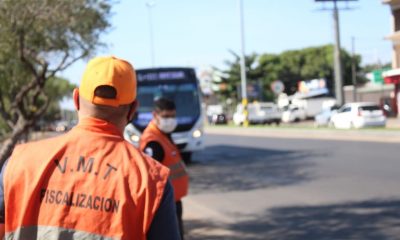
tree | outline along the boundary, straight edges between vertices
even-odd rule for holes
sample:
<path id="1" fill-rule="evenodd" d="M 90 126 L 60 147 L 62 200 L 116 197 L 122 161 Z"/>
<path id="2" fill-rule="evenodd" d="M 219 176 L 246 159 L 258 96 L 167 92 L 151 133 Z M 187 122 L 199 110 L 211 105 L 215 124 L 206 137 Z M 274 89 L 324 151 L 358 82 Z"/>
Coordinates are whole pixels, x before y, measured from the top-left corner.
<path id="1" fill-rule="evenodd" d="M 68 80 L 60 78 L 51 78 L 46 82 L 44 91 L 46 92 L 50 100 L 49 105 L 46 111 L 40 118 L 44 122 L 52 122 L 61 118 L 61 111 L 59 102 L 66 97 L 70 97 L 72 92 L 76 85 L 69 82 Z"/>
<path id="2" fill-rule="evenodd" d="M 55 92 L 53 87 L 58 85 L 57 89 L 62 89 L 62 84 L 57 76 L 60 71 L 64 70 L 76 61 L 90 56 L 101 43 L 98 36 L 110 27 L 109 21 L 111 4 L 108 0 L 43 0 L 39 1 L 25 0 L 1 0 L 0 5 L 0 113 L 9 135 L 2 145 L 0 152 L 0 163 L 2 164 L 11 153 L 13 148 L 17 142 L 36 122 L 59 97 L 60 92 Z"/>
<path id="3" fill-rule="evenodd" d="M 50 122 L 61 119 L 61 111 L 59 101 L 66 97 L 69 97 L 76 85 L 71 83 L 65 79 L 55 77 L 48 80 L 45 85 L 44 91 L 48 96 L 49 100 L 49 104 L 44 114 L 40 117 L 39 122 Z M 4 120 L 3 118 L 0 118 L 0 142 L 11 130 L 11 129 Z M 13 96 L 8 91 L 8 93 L 4 91 L 4 94 L 8 94 L 8 96 L 2 96 L 3 99 L 12 99 Z M 5 109 L 10 109 L 10 103 L 6 103 Z"/>
<path id="4" fill-rule="evenodd" d="M 372 64 L 367 64 L 362 67 L 361 72 L 367 74 L 365 73 L 369 73 L 375 70 L 384 69 L 391 69 L 392 65 L 391 63 L 387 63 L 383 64 L 379 63 L 370 63 Z"/>
<path id="5" fill-rule="evenodd" d="M 256 54 L 249 55 L 245 57 L 247 81 L 248 85 L 253 84 L 257 84 L 261 87 L 262 93 L 261 100 L 271 101 L 275 97 L 271 90 L 271 83 L 276 80 L 281 80 L 285 86 L 285 92 L 290 95 L 297 92 L 298 82 L 304 80 L 309 80 L 317 78 L 325 78 L 328 84 L 328 88 L 333 92 L 333 45 L 324 45 L 326 46 L 313 47 L 296 50 L 286 51 L 280 54 L 272 54 L 266 53 L 259 56 Z M 238 55 L 232 52 L 235 59 L 232 61 L 226 60 L 227 69 L 222 71 L 226 77 L 222 79 L 222 83 L 226 85 L 225 90 L 219 92 L 218 95 L 223 100 L 227 98 L 239 99 L 238 86 L 240 86 L 240 59 Z M 352 85 L 351 66 L 353 59 L 347 51 L 342 50 L 343 67 L 344 77 L 344 85 Z M 356 64 L 357 71 L 360 71 L 361 56 L 356 55 L 354 60 Z M 362 77 L 358 76 L 357 82 L 361 83 L 363 81 Z M 250 97 L 249 100 L 258 100 Z"/>
<path id="6" fill-rule="evenodd" d="M 270 87 L 272 82 L 276 80 L 281 80 L 285 86 L 285 92 L 290 95 L 296 92 L 298 87 L 298 82 L 304 80 L 309 80 L 317 78 L 325 78 L 328 84 L 328 88 L 333 92 L 333 80 L 334 76 L 333 63 L 333 45 L 324 45 L 326 46 L 311 47 L 298 50 L 294 50 L 286 51 L 280 54 L 271 54 L 267 53 L 261 55 L 253 54 L 245 57 L 246 67 L 247 83 L 252 84 L 259 83 L 262 87 L 262 95 L 261 100 L 273 100 L 274 96 Z M 240 85 L 240 60 L 239 56 L 233 53 L 234 61 L 226 61 L 227 69 L 223 71 L 227 77 L 223 79 L 223 83 L 227 85 L 226 90 L 218 94 L 224 98 L 229 97 L 235 99 L 239 98 L 237 87 Z M 351 69 L 353 58 L 347 51 L 342 50 L 342 54 L 344 78 L 344 85 L 348 85 L 352 84 Z M 361 57 L 357 54 L 354 59 L 358 73 L 360 69 Z M 357 82 L 361 83 L 364 79 L 357 75 Z"/>
<path id="7" fill-rule="evenodd" d="M 299 81 L 320 78 L 325 78 L 327 81 L 329 90 L 333 90 L 333 80 L 334 76 L 333 63 L 333 45 L 325 45 L 325 46 L 305 48 L 300 50 L 286 51 L 278 55 L 268 54 L 261 55 L 259 61 L 259 67 L 263 73 L 268 82 L 275 80 L 280 80 L 284 82 L 285 86 L 285 92 L 288 94 L 294 94 L 297 90 L 297 85 Z M 347 51 L 343 50 L 342 51 L 343 73 L 344 85 L 351 85 L 352 83 L 351 69 L 353 58 Z M 357 71 L 361 69 L 360 67 L 361 57 L 357 54 L 354 59 Z"/>
<path id="8" fill-rule="evenodd" d="M 234 60 L 226 60 L 224 65 L 228 66 L 226 70 L 222 70 L 215 68 L 222 73 L 221 81 L 218 83 L 225 85 L 225 88 L 220 90 L 218 94 L 221 101 L 224 101 L 229 98 L 237 100 L 241 98 L 241 81 L 240 56 L 231 50 L 230 52 L 234 58 Z M 262 75 L 259 68 L 257 68 L 257 64 L 258 54 L 252 54 L 245 57 L 245 61 L 247 84 L 248 86 L 252 85 L 257 86 L 262 85 Z M 249 100 L 258 100 L 258 98 L 263 98 L 263 96 L 257 96 L 259 97 L 252 96 L 248 96 Z"/>

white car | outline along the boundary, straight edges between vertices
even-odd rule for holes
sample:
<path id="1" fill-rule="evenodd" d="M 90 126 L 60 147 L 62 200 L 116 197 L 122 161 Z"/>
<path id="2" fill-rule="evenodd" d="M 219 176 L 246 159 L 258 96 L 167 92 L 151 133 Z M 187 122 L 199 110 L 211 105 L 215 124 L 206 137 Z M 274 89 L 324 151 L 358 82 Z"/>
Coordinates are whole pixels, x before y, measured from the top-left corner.
<path id="1" fill-rule="evenodd" d="M 348 129 L 352 128 L 375 127 L 384 127 L 386 124 L 386 118 L 381 108 L 377 104 L 366 102 L 357 102 L 355 103 L 349 103 L 344 105 L 338 110 L 336 114 L 331 117 L 331 123 L 335 128 Z"/>
<path id="2" fill-rule="evenodd" d="M 250 124 L 268 124 L 275 123 L 279 126 L 281 119 L 281 113 L 278 109 L 277 104 L 270 102 L 257 102 L 248 104 L 247 108 L 248 116 L 248 120 Z M 237 125 L 243 124 L 245 118 L 243 106 L 239 103 L 233 116 L 233 122 Z"/>
<path id="3" fill-rule="evenodd" d="M 295 122 L 303 120 L 305 120 L 307 116 L 305 110 L 296 106 L 290 106 L 285 110 L 283 111 L 282 116 L 282 122 L 288 123 Z"/>

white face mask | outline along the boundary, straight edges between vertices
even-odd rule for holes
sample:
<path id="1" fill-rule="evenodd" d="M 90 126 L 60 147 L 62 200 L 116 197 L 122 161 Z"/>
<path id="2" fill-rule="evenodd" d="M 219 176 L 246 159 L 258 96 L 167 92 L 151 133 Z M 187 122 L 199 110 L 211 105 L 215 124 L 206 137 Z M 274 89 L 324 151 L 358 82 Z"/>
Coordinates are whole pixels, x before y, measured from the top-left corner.
<path id="1" fill-rule="evenodd" d="M 166 133 L 170 133 L 175 129 L 177 125 L 177 121 L 176 118 L 160 118 L 159 122 L 158 127 L 162 132 Z"/>

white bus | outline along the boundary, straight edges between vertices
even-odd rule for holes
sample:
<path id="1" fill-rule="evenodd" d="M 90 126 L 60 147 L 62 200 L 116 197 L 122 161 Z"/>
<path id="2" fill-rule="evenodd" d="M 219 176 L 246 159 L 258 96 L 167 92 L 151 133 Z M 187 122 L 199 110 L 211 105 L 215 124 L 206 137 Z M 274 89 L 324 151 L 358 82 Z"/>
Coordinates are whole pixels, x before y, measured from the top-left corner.
<path id="1" fill-rule="evenodd" d="M 136 115 L 132 122 L 125 128 L 124 137 L 130 142 L 136 146 L 138 146 L 141 134 L 151 120 L 154 103 L 154 100 L 162 96 L 174 101 L 176 106 L 177 114 L 177 120 L 178 124 L 171 136 L 174 142 L 181 151 L 183 159 L 187 162 L 191 161 L 192 152 L 203 149 L 203 115 L 201 103 L 201 92 L 194 69 L 190 68 L 179 68 L 162 68 L 142 69 L 136 71 L 137 77 L 137 99 L 139 102 L 139 107 Z"/>

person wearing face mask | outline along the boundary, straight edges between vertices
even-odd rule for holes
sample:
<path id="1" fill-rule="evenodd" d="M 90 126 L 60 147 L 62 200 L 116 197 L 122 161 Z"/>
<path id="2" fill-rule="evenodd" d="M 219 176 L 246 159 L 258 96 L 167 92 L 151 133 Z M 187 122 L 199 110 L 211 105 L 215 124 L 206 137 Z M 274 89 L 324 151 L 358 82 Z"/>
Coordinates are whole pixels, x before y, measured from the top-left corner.
<path id="1" fill-rule="evenodd" d="M 123 138 L 123 130 L 134 114 L 137 105 L 136 98 L 136 74 L 131 64 L 124 60 L 111 56 L 109 57 L 96 57 L 89 62 L 83 75 L 79 88 L 74 90 L 73 96 L 79 119 L 79 124 L 67 133 L 56 137 L 17 146 L 2 169 L 0 176 L 0 239 L 11 239 L 115 239 L 156 240 L 160 239 L 179 240 L 180 236 L 174 201 L 173 189 L 169 180 L 169 169 L 142 153 Z"/>
<path id="2" fill-rule="evenodd" d="M 177 126 L 176 113 L 176 108 L 174 102 L 166 98 L 161 97 L 155 101 L 153 114 L 153 118 L 143 133 L 140 140 L 140 149 L 148 155 L 155 159 L 169 168 L 170 172 L 169 179 L 171 180 L 174 190 L 174 194 L 179 225 L 180 229 L 181 237 L 183 240 L 183 229 L 182 212 L 183 208 L 181 199 L 187 195 L 189 186 L 189 179 L 184 162 L 183 162 L 179 150 L 172 140 L 171 134 Z"/>

